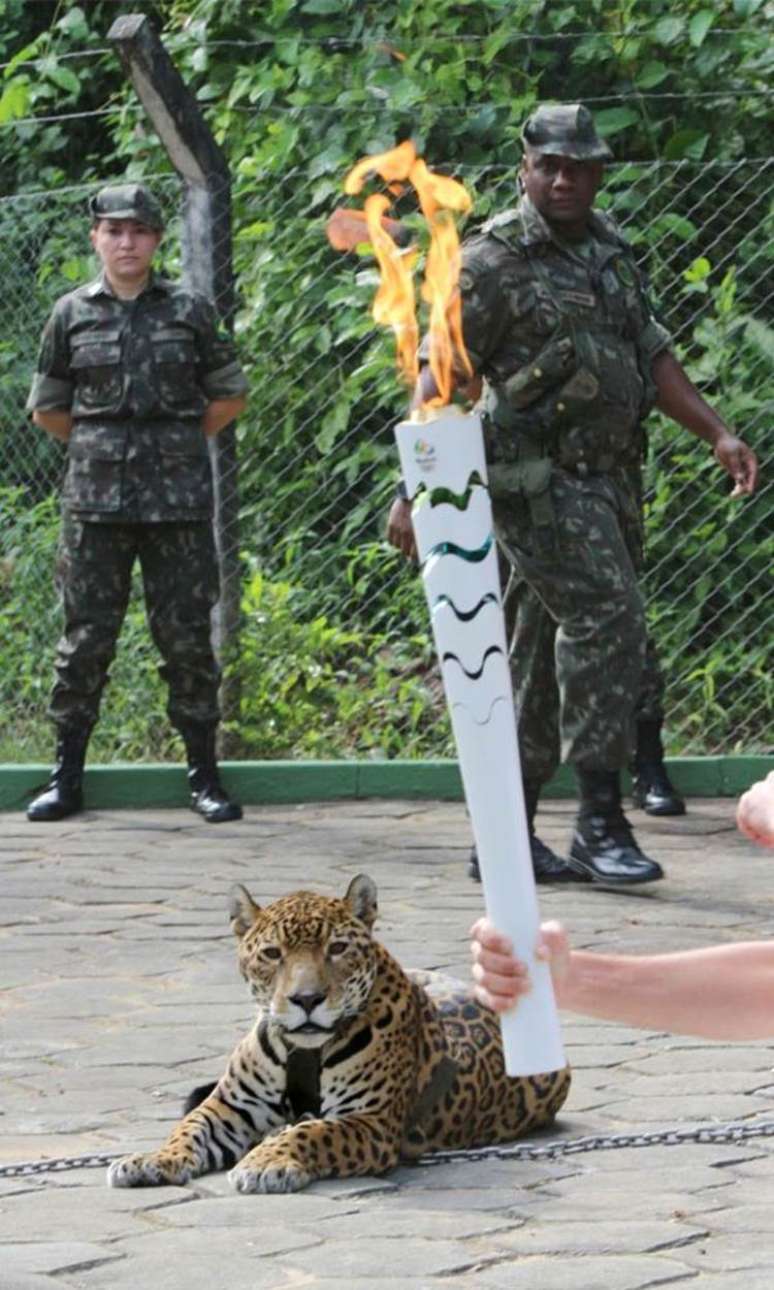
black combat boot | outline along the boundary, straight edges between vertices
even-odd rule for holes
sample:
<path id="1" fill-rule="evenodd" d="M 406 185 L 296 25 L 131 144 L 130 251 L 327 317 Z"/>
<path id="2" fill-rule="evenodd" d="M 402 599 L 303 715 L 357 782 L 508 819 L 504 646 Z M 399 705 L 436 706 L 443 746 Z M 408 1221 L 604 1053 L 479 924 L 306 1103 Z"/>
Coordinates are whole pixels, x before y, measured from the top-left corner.
<path id="1" fill-rule="evenodd" d="M 556 883 L 585 881 L 584 877 L 567 864 L 536 836 L 533 826 L 537 808 L 541 783 L 526 779 L 523 783 L 531 853 L 534 876 L 537 883 Z M 471 850 L 468 867 L 468 876 L 475 881 L 482 881 L 475 844 Z"/>
<path id="2" fill-rule="evenodd" d="M 652 816 L 674 816 L 683 815 L 686 809 L 685 802 L 676 791 L 669 778 L 663 760 L 664 753 L 661 737 L 661 721 L 657 719 L 638 720 L 636 727 L 636 750 L 631 768 L 632 780 L 632 800 L 635 807 L 640 807 Z"/>
<path id="3" fill-rule="evenodd" d="M 640 884 L 661 879 L 664 875 L 661 866 L 643 853 L 638 846 L 622 810 L 619 776 L 618 771 L 590 770 L 575 767 L 580 793 L 579 812 L 569 857 L 569 866 L 593 882 L 610 886 Z"/>
<path id="4" fill-rule="evenodd" d="M 180 729 L 186 748 L 188 767 L 188 779 L 191 789 L 191 809 L 201 815 L 207 822 L 216 823 L 242 819 L 242 807 L 230 800 L 219 779 L 215 745 L 215 726 L 190 725 Z"/>
<path id="5" fill-rule="evenodd" d="M 56 763 L 46 788 L 35 797 L 29 805 L 26 813 L 29 820 L 35 822 L 51 822 L 66 818 L 82 810 L 83 804 L 82 782 L 85 758 L 91 727 L 59 727 L 57 732 Z"/>

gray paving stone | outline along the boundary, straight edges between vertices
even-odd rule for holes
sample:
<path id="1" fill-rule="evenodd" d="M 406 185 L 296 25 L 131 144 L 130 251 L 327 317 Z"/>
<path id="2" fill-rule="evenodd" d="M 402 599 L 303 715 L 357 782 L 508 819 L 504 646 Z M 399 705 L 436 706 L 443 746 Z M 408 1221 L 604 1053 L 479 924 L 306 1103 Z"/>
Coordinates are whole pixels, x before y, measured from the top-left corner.
<path id="1" fill-rule="evenodd" d="M 162 1203 L 161 1197 L 167 1189 L 161 1189 L 156 1193 L 158 1204 L 147 1206 L 146 1212 L 153 1215 L 156 1226 L 172 1229 L 192 1228 L 202 1232 L 212 1229 L 241 1228 L 252 1230 L 258 1226 L 273 1230 L 276 1224 L 283 1226 L 289 1223 L 313 1236 L 317 1225 L 336 1221 L 348 1221 L 359 1212 L 357 1205 L 350 1206 L 316 1193 L 311 1188 L 290 1198 L 283 1196 L 241 1196 L 228 1184 L 225 1191 L 216 1197 L 195 1193 L 183 1198 L 187 1203 Z"/>
<path id="2" fill-rule="evenodd" d="M 703 1070 L 683 1071 L 677 1059 L 673 1070 L 665 1073 L 645 1073 L 638 1075 L 627 1066 L 625 1078 L 627 1095 L 637 1099 L 644 1098 L 652 1099 L 686 1097 L 693 1098 L 694 1103 L 702 1102 L 705 1096 L 715 1097 L 721 1084 L 724 1088 L 724 1096 L 749 1096 L 752 1088 L 758 1091 L 765 1091 L 767 1081 L 772 1079 L 770 1072 L 760 1072 L 760 1083 L 751 1080 L 751 1069 L 724 1070 L 722 1081 L 718 1079 L 718 1071 Z M 597 1085 L 603 1089 L 620 1090 L 620 1074 L 615 1073 L 608 1085 L 603 1081 Z"/>
<path id="3" fill-rule="evenodd" d="M 494 1238 L 495 1233 L 513 1228 L 521 1221 L 511 1209 L 507 1214 L 473 1210 L 467 1213 L 458 1209 L 447 1214 L 438 1208 L 421 1210 L 413 1209 L 397 1212 L 375 1202 L 356 1214 L 350 1214 L 339 1219 L 332 1215 L 325 1224 L 332 1237 L 354 1241 L 371 1239 L 376 1232 L 383 1239 L 412 1240 L 416 1238 L 429 1240 L 464 1241 L 474 1237 Z"/>
<path id="4" fill-rule="evenodd" d="M 523 1256 L 548 1256 L 577 1255 L 589 1256 L 646 1254 L 689 1246 L 707 1238 L 709 1233 L 696 1225 L 676 1220 L 644 1221 L 638 1216 L 627 1215 L 616 1220 L 601 1215 L 610 1212 L 604 1209 L 580 1221 L 572 1221 L 566 1216 L 553 1218 L 550 1207 L 541 1221 L 525 1224 L 516 1230 L 495 1232 L 489 1236 L 489 1246 Z"/>
<path id="5" fill-rule="evenodd" d="M 755 1181 L 755 1187 L 751 1189 L 752 1196 L 757 1197 L 767 1189 L 774 1187 L 774 1172 L 771 1168 L 771 1160 L 768 1153 L 763 1153 L 754 1158 L 749 1158 L 735 1163 L 728 1168 L 727 1174 L 735 1180 L 744 1181 L 751 1180 Z"/>
<path id="6" fill-rule="evenodd" d="M 772 1231 L 772 1212 L 771 1205 L 760 1199 L 747 1201 L 743 1206 L 725 1207 L 713 1213 L 711 1225 L 713 1233 L 734 1234 L 748 1233 L 760 1237 L 767 1237 Z"/>
<path id="7" fill-rule="evenodd" d="M 428 1211 L 432 1214 L 455 1214 L 462 1212 L 467 1215 L 479 1212 L 500 1215 L 512 1216 L 517 1223 L 522 1220 L 524 1208 L 529 1208 L 532 1203 L 532 1193 L 526 1189 L 509 1189 L 507 1193 L 500 1187 L 472 1189 L 460 1184 L 456 1186 L 429 1186 L 425 1189 L 412 1188 L 410 1192 L 397 1186 L 389 1195 L 380 1196 L 379 1211 L 388 1214 L 404 1210 L 415 1216 Z"/>
<path id="8" fill-rule="evenodd" d="M 154 1033 L 143 1030 L 133 1036 L 128 1046 L 126 1039 L 113 1038 L 85 1047 L 56 1051 L 60 1064 L 65 1068 L 86 1066 L 91 1070 L 107 1067 L 125 1067 L 129 1059 L 134 1067 L 157 1065 L 160 1059 L 169 1065 L 187 1062 L 210 1053 L 213 1061 L 221 1056 L 222 1048 L 215 1037 L 211 1042 L 201 1033 L 198 1038 L 178 1032 L 176 1028 L 174 1032 L 161 1038 Z"/>
<path id="9" fill-rule="evenodd" d="M 137 1229 L 136 1216 L 152 1213 L 156 1215 L 170 1209 L 186 1207 L 195 1198 L 186 1194 L 180 1189 L 169 1189 L 161 1205 L 159 1195 L 147 1189 L 121 1191 L 107 1187 L 101 1172 L 98 1180 L 94 1178 L 74 1188 L 48 1188 L 44 1196 L 31 1192 L 15 1197 L 12 1208 L 0 1206 L 0 1238 L 8 1241 L 10 1233 L 17 1242 L 34 1242 L 41 1237 L 41 1206 L 45 1211 L 44 1231 L 67 1232 L 69 1240 L 87 1243 L 100 1243 L 108 1234 L 111 1241 L 119 1236 L 131 1236 Z"/>
<path id="10" fill-rule="evenodd" d="M 488 1158 L 474 1158 L 467 1161 L 427 1165 L 421 1164 L 396 1168 L 387 1177 L 396 1185 L 407 1190 L 460 1186 L 504 1189 L 505 1193 L 555 1181 L 581 1172 L 581 1167 L 573 1160 L 544 1163 L 528 1161 L 512 1161 Z"/>
<path id="11" fill-rule="evenodd" d="M 671 1179 L 655 1178 L 651 1187 L 647 1182 L 648 1175 L 638 1175 L 638 1207 L 633 1216 L 631 1202 L 627 1199 L 620 1179 L 605 1179 L 595 1175 L 576 1179 L 574 1187 L 566 1186 L 546 1204 L 543 1190 L 533 1192 L 515 1203 L 517 1208 L 552 1224 L 567 1223 L 572 1226 L 581 1221 L 586 1224 L 632 1222 L 641 1214 L 648 1222 L 672 1221 L 676 1215 L 694 1221 L 699 1213 L 702 1217 L 702 1224 L 710 1223 L 710 1216 L 722 1211 L 726 1213 L 730 1201 L 726 1188 L 691 1194 L 679 1187 L 673 1187 Z"/>
<path id="12" fill-rule="evenodd" d="M 111 1247 L 118 1256 L 116 1262 L 82 1270 L 76 1284 L 84 1290 L 139 1290 L 149 1286 L 156 1290 L 208 1290 L 221 1286 L 234 1290 L 265 1290 L 289 1284 L 286 1275 L 273 1256 L 282 1251 L 291 1251 L 294 1261 L 308 1244 L 318 1250 L 317 1258 L 320 1262 L 321 1239 L 292 1233 L 286 1225 L 269 1232 L 257 1221 L 252 1231 L 241 1231 L 236 1241 L 232 1230 L 207 1230 L 203 1232 L 148 1231 L 128 1241 L 122 1241 Z"/>
<path id="13" fill-rule="evenodd" d="M 709 1273 L 702 1273 L 699 1284 L 702 1290 L 770 1290 L 772 1279 L 771 1264 L 760 1269 L 753 1269 L 738 1273 L 724 1271 L 717 1274 Z"/>
<path id="14" fill-rule="evenodd" d="M 247 809 L 245 823 L 209 831 L 185 811 L 95 812 L 36 832 L 23 817 L 5 816 L 0 856 L 0 971 L 4 1069 L 0 1161 L 156 1147 L 178 1118 L 181 1098 L 193 1085 L 217 1078 L 230 1048 L 252 1022 L 254 1010 L 239 974 L 226 914 L 229 887 L 241 880 L 261 902 L 301 885 L 339 894 L 357 871 L 371 872 L 380 890 L 379 936 L 408 966 L 437 967 L 468 979 L 467 927 L 481 907 L 481 891 L 464 876 L 470 830 L 460 803 L 361 802 Z M 774 1251 L 767 1215 L 774 1201 L 774 1138 L 739 1143 L 599 1151 L 542 1162 L 496 1158 L 398 1168 L 385 1177 L 327 1181 L 289 1197 L 237 1197 L 222 1173 L 179 1188 L 109 1190 L 103 1168 L 20 1178 L 0 1177 L 0 1232 L 18 1253 L 13 1276 L 68 1290 L 218 1290 L 228 1267 L 228 1290 L 365 1289 L 388 1278 L 409 1290 L 566 1290 L 645 1290 L 662 1283 L 707 1285 L 712 1290 L 759 1289 Z M 639 839 L 664 862 L 669 878 L 650 893 L 540 889 L 541 912 L 566 920 L 577 945 L 636 952 L 774 934 L 774 896 L 768 859 L 732 833 L 729 802 L 694 802 L 682 821 L 635 820 Z M 565 1015 L 561 1019 L 576 1082 L 554 1132 L 536 1141 L 774 1116 L 774 1044 L 719 1045 Z M 549 803 L 539 811 L 540 836 L 562 848 L 574 817 L 571 803 Z M 0 1290 L 43 1290 L 39 1284 L 6 1285 L 8 1259 L 0 1264 Z"/>
<path id="15" fill-rule="evenodd" d="M 699 1242 L 681 1252 L 681 1256 L 688 1266 L 703 1272 L 712 1271 L 717 1273 L 768 1270 L 770 1286 L 773 1265 L 770 1248 L 764 1248 L 760 1238 L 752 1239 L 750 1232 L 740 1232 L 727 1235 L 723 1233 L 715 1234 L 705 1242 Z"/>
<path id="16" fill-rule="evenodd" d="M 0 1136 L 0 1168 L 6 1163 L 10 1164 L 42 1162 L 59 1158 L 81 1156 L 111 1150 L 112 1146 L 104 1130 L 98 1135 L 91 1133 L 80 1136 L 73 1134 L 42 1134 L 33 1138 L 4 1131 Z"/>
<path id="17" fill-rule="evenodd" d="M 116 1257 L 107 1247 L 95 1243 L 70 1240 L 55 1241 L 38 1238 L 27 1242 L 5 1242 L 0 1245 L 0 1257 L 5 1274 L 11 1276 L 22 1273 L 59 1272 L 100 1265 L 114 1261 Z"/>
<path id="18" fill-rule="evenodd" d="M 718 1042 L 707 1041 L 698 1045 L 678 1044 L 675 1039 L 671 1039 L 658 1050 L 650 1046 L 644 1055 L 647 1065 L 636 1060 L 632 1062 L 633 1074 L 668 1073 L 678 1070 L 684 1073 L 711 1071 L 717 1072 L 755 1070 L 763 1072 L 771 1071 L 774 1065 L 774 1050 L 770 1043 L 742 1044 L 723 1045 Z"/>
<path id="19" fill-rule="evenodd" d="M 565 1041 L 566 1053 L 577 1079 L 580 1072 L 588 1070 L 594 1071 L 619 1069 L 623 1064 L 633 1067 L 637 1061 L 638 1045 L 634 1044 L 605 1045 L 604 1042 L 579 1044 L 566 1036 Z M 645 1060 L 645 1053 L 641 1055 Z"/>
<path id="20" fill-rule="evenodd" d="M 526 1259 L 517 1263 L 509 1262 L 481 1268 L 453 1283 L 467 1287 L 478 1287 L 482 1290 L 591 1290 L 648 1290 L 658 1286 L 693 1282 L 691 1270 L 675 1259 L 658 1256 L 645 1256 L 590 1258 L 586 1257 L 570 1258 L 550 1256 L 546 1258 Z"/>
<path id="21" fill-rule="evenodd" d="M 55 1280 L 47 1276 L 30 1273 L 14 1273 L 9 1270 L 4 1270 L 0 1275 L 0 1290 L 56 1290 L 56 1287 L 67 1286 L 72 1286 L 72 1281 L 58 1276 Z"/>
<path id="22" fill-rule="evenodd" d="M 647 1132 L 653 1131 L 659 1126 L 680 1124 L 684 1127 L 709 1121 L 719 1123 L 740 1121 L 747 1118 L 751 1110 L 749 1097 L 743 1092 L 728 1092 L 724 1090 L 695 1096 L 690 1094 L 666 1096 L 652 1099 L 644 1096 L 637 1098 L 621 1096 L 622 1088 L 616 1087 L 615 1100 L 611 1097 L 605 1098 L 605 1089 L 599 1090 L 593 1106 L 600 1109 L 600 1117 L 608 1120 L 611 1126 L 621 1126 L 617 1131 L 626 1131 L 625 1126 L 631 1125 L 632 1121 L 639 1121 Z M 609 1111 L 601 1109 L 606 1099 Z"/>
<path id="23" fill-rule="evenodd" d="M 286 1265 L 295 1273 L 312 1273 L 321 1284 L 336 1285 L 340 1278 L 360 1279 L 363 1285 L 375 1281 L 393 1281 L 400 1276 L 406 1244 L 396 1239 L 384 1239 L 378 1229 L 362 1240 L 325 1239 L 324 1260 L 317 1249 L 296 1249 Z M 405 1264 L 410 1275 L 416 1277 L 431 1277 L 460 1274 L 478 1263 L 479 1259 L 473 1245 L 461 1240 L 431 1239 L 415 1236 L 410 1243 L 410 1257 Z"/>

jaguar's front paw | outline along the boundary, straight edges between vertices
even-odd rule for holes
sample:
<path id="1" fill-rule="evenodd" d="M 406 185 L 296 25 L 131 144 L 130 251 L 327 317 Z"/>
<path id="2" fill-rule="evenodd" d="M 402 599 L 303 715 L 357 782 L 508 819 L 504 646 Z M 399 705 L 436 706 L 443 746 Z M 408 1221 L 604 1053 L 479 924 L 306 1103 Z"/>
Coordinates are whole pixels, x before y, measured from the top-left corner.
<path id="1" fill-rule="evenodd" d="M 313 1176 L 295 1162 L 289 1161 L 285 1163 L 276 1163 L 263 1168 L 252 1166 L 244 1162 L 233 1169 L 229 1174 L 229 1180 L 236 1190 L 245 1193 L 284 1193 L 296 1191 L 305 1187 L 313 1180 Z"/>
<path id="2" fill-rule="evenodd" d="M 107 1177 L 108 1185 L 112 1187 L 130 1187 L 172 1185 L 182 1185 L 192 1177 L 192 1170 L 185 1162 L 160 1153 L 130 1155 L 110 1164 Z"/>

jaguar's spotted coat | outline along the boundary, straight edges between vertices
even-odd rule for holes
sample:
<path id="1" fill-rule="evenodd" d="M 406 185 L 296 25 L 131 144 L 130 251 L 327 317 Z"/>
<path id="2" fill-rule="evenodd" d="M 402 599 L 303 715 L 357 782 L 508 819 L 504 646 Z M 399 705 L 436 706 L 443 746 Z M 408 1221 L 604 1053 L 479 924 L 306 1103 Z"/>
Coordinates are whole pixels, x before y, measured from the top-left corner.
<path id="1" fill-rule="evenodd" d="M 340 899 L 299 890 L 260 909 L 242 886 L 235 890 L 231 909 L 232 925 L 239 942 L 239 964 L 259 1007 L 258 1022 L 237 1047 L 215 1089 L 181 1121 L 158 1152 L 127 1157 L 111 1165 L 108 1181 L 115 1186 L 178 1184 L 208 1172 L 231 1167 L 230 1181 L 241 1191 L 279 1192 L 296 1190 L 319 1178 L 382 1172 L 428 1150 L 504 1142 L 550 1123 L 568 1095 L 569 1069 L 524 1079 L 505 1076 L 498 1019 L 475 1002 L 463 987 L 432 974 L 407 974 L 370 933 L 376 914 L 376 885 L 360 874 Z"/>

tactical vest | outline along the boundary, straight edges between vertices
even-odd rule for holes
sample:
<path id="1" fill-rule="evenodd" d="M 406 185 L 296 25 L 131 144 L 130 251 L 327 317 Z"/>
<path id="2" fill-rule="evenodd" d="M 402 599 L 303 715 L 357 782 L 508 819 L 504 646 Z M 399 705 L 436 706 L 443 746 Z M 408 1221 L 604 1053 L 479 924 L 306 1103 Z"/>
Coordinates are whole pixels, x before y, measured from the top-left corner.
<path id="1" fill-rule="evenodd" d="M 487 445 L 494 462 L 513 462 L 550 456 L 565 468 L 580 474 L 606 472 L 636 459 L 642 448 L 641 421 L 653 405 L 655 390 L 648 364 L 642 363 L 634 337 L 634 312 L 641 300 L 637 270 L 628 246 L 616 237 L 608 243 L 602 265 L 589 264 L 588 290 L 560 289 L 545 258 L 523 243 L 519 249 L 523 270 L 530 276 L 538 302 L 554 325 L 529 361 L 500 382 L 488 380 L 483 405 L 492 425 Z"/>
<path id="2" fill-rule="evenodd" d="M 81 295 L 72 308 L 69 335 L 73 426 L 68 446 L 68 467 L 62 498 L 69 511 L 106 517 L 185 518 L 197 519 L 209 516 L 212 508 L 212 481 L 207 443 L 201 429 L 201 418 L 207 403 L 196 376 L 196 330 L 176 297 L 160 293 L 149 300 L 140 318 L 111 297 Z"/>

